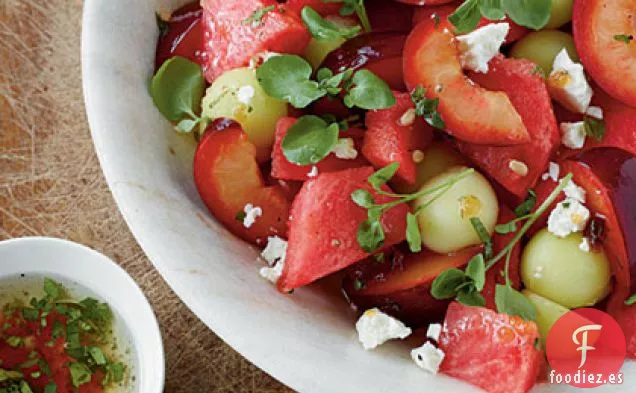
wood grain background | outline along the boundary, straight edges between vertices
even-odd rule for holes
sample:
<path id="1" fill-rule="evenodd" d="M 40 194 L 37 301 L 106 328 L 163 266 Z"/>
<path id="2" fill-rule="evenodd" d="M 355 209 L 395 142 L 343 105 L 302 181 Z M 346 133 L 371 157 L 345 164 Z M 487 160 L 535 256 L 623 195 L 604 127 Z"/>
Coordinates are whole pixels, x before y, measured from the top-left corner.
<path id="1" fill-rule="evenodd" d="M 90 246 L 113 258 L 125 268 L 141 286 L 155 310 L 162 330 L 167 360 L 166 392 L 289 392 L 291 391 L 252 365 L 220 340 L 184 306 L 154 269 L 130 233 L 119 213 L 104 180 L 91 140 L 83 106 L 80 65 L 81 0 L 0 0 L 0 239 L 40 235 L 67 238 Z"/>

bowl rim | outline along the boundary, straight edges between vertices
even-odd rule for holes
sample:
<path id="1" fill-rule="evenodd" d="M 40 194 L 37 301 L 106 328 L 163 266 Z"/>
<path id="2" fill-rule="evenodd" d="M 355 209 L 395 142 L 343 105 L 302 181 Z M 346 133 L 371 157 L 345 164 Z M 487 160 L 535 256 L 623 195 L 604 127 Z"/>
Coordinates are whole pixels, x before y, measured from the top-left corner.
<path id="1" fill-rule="evenodd" d="M 43 278 L 49 275 L 78 285 L 92 296 L 107 303 L 119 319 L 116 323 L 120 323 L 127 331 L 133 351 L 135 386 L 135 391 L 146 393 L 163 392 L 165 381 L 165 355 L 161 332 L 158 322 L 150 304 L 140 287 L 124 269 L 107 256 L 85 245 L 61 238 L 38 236 L 10 238 L 0 242 L 0 256 L 5 253 L 26 255 L 32 257 L 21 261 L 17 267 L 15 263 L 8 262 L 11 266 L 7 267 L 7 263 L 0 262 L 0 281 L 8 279 L 12 280 L 22 274 L 35 278 Z M 126 293 L 126 303 L 135 310 L 133 321 L 130 312 L 125 312 L 103 293 L 113 293 L 102 288 L 117 288 L 117 294 Z M 62 252 L 71 254 L 72 261 L 58 261 L 55 255 Z M 82 269 L 74 268 L 74 261 L 81 258 Z M 132 327 L 140 325 L 139 320 L 143 321 L 143 334 Z M 92 280 L 101 282 L 99 287 L 88 281 Z M 47 257 L 37 257 L 45 251 Z"/>

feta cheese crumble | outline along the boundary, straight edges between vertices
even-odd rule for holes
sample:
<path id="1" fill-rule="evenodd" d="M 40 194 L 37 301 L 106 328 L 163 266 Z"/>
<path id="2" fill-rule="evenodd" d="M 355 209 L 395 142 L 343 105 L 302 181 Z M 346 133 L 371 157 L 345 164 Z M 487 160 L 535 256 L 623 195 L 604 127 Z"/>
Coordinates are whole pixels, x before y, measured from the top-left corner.
<path id="1" fill-rule="evenodd" d="M 579 245 L 579 249 L 584 252 L 586 252 L 586 253 L 590 251 L 590 243 L 588 238 L 587 237 L 583 237 L 580 244 Z"/>
<path id="2" fill-rule="evenodd" d="M 243 219 L 243 226 L 246 228 L 250 228 L 255 222 L 258 217 L 262 216 L 262 210 L 259 206 L 254 206 L 249 203 L 245 205 L 244 210 L 245 215 Z"/>
<path id="3" fill-rule="evenodd" d="M 340 138 L 337 143 L 334 147 L 332 151 L 337 158 L 344 159 L 357 159 L 358 153 L 354 146 L 354 142 L 352 138 Z"/>
<path id="4" fill-rule="evenodd" d="M 318 168 L 316 166 L 312 166 L 311 171 L 307 173 L 307 177 L 312 178 L 316 177 L 318 174 Z"/>
<path id="5" fill-rule="evenodd" d="M 440 366 L 445 357 L 445 353 L 441 349 L 437 348 L 428 341 L 420 347 L 416 348 L 411 351 L 411 356 L 414 361 L 418 366 L 424 370 L 433 374 L 437 374 Z"/>
<path id="6" fill-rule="evenodd" d="M 572 180 L 570 180 L 563 190 L 564 193 L 567 198 L 576 200 L 582 203 L 586 203 L 586 192 L 583 188 L 579 186 Z"/>
<path id="7" fill-rule="evenodd" d="M 573 123 L 565 122 L 560 124 L 560 127 L 562 139 L 562 144 L 567 147 L 571 149 L 580 149 L 584 146 L 586 138 L 585 123 L 581 121 Z"/>
<path id="8" fill-rule="evenodd" d="M 489 69 L 488 63 L 499 53 L 500 48 L 504 42 L 509 31 L 510 27 L 508 23 L 498 23 L 486 25 L 470 33 L 456 37 L 459 43 L 460 55 L 460 61 L 462 68 L 482 73 L 487 73 Z"/>
<path id="9" fill-rule="evenodd" d="M 255 88 L 249 85 L 246 85 L 239 88 L 236 94 L 237 98 L 238 101 L 246 105 L 251 106 L 252 102 L 252 100 L 255 94 Z"/>
<path id="10" fill-rule="evenodd" d="M 602 108 L 595 106 L 591 106 L 586 110 L 586 115 L 587 115 L 596 119 L 601 120 L 604 118 L 603 112 Z"/>
<path id="11" fill-rule="evenodd" d="M 542 175 L 542 180 L 546 181 L 544 180 L 550 179 L 554 181 L 555 182 L 557 182 L 559 177 L 560 171 L 560 167 L 557 163 L 553 162 L 549 162 L 548 172 Z"/>
<path id="12" fill-rule="evenodd" d="M 577 113 L 586 113 L 590 105 L 593 91 L 585 76 L 584 70 L 582 65 L 572 61 L 565 47 L 556 57 L 553 65 L 553 69 L 547 81 L 548 88 L 552 97 L 566 108 Z"/>
<path id="13" fill-rule="evenodd" d="M 433 341 L 438 342 L 441 334 L 442 329 L 442 325 L 440 324 L 434 323 L 436 324 L 431 324 L 428 326 L 427 333 L 426 333 L 428 338 L 432 339 Z"/>
<path id="14" fill-rule="evenodd" d="M 268 237 L 268 242 L 265 249 L 261 252 L 261 257 L 268 263 L 269 267 L 264 267 L 259 270 L 259 275 L 274 284 L 277 283 L 282 273 L 284 267 L 287 248 L 287 242 L 277 236 L 272 237 Z"/>
<path id="15" fill-rule="evenodd" d="M 568 198 L 558 204 L 550 214 L 548 221 L 548 231 L 558 237 L 566 237 L 572 233 L 579 232 L 584 230 L 590 217 L 590 212 L 581 202 L 575 199 Z"/>
<path id="16" fill-rule="evenodd" d="M 371 350 L 391 339 L 403 339 L 407 337 L 412 333 L 411 329 L 407 327 L 400 321 L 382 312 L 376 308 L 365 311 L 356 323 L 356 329 L 358 333 L 358 337 L 363 346 L 367 350 Z"/>

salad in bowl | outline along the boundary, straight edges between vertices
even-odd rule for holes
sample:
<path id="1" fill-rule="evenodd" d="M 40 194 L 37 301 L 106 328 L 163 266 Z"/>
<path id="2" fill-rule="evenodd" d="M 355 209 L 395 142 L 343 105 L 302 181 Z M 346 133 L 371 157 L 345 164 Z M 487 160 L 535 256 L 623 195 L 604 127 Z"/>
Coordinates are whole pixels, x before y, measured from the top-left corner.
<path id="1" fill-rule="evenodd" d="M 363 348 L 371 351 L 387 341 L 421 335 L 410 356 L 425 372 L 450 375 L 490 392 L 525 392 L 546 378 L 546 339 L 556 321 L 571 310 L 594 307 L 615 317 L 624 332 L 628 357 L 636 357 L 636 227 L 636 156 L 636 6 L 629 0 L 539 0 L 535 1 L 361 0 L 203 0 L 157 15 L 160 34 L 150 92 L 157 108 L 178 132 L 197 139 L 193 177 L 201 199 L 214 217 L 232 233 L 262 250 L 260 274 L 284 295 L 329 276 L 341 281 L 344 299 L 360 313 L 355 328 Z"/>

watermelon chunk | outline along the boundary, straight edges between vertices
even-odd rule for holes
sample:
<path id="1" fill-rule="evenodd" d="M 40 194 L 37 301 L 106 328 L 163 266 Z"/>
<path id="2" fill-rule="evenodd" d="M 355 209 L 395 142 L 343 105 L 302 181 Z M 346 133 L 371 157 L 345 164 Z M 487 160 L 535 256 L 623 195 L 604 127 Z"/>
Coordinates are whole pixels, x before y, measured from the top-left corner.
<path id="1" fill-rule="evenodd" d="M 413 159 L 413 152 L 417 150 L 424 151 L 432 141 L 433 130 L 421 117 L 417 116 L 412 123 L 403 125 L 401 120 L 407 111 L 414 109 L 414 105 L 408 93 L 394 92 L 396 104 L 390 108 L 368 112 L 366 118 L 367 130 L 365 134 L 362 153 L 377 169 L 397 161 L 400 166 L 396 174 L 398 180 L 411 184 L 416 181 L 416 164 Z"/>
<path id="2" fill-rule="evenodd" d="M 528 189 L 534 186 L 541 174 L 545 172 L 550 158 L 560 143 L 560 135 L 550 98 L 544 80 L 537 74 L 533 73 L 536 65 L 528 60 L 507 59 L 500 55 L 491 61 L 488 74 L 471 73 L 470 78 L 486 89 L 505 92 L 524 122 L 531 139 L 529 143 L 513 146 L 487 146 L 459 141 L 458 146 L 461 152 L 513 194 L 521 198 L 525 197 Z M 520 161 L 528 167 L 528 173 L 523 177 L 508 166 L 512 160 Z"/>
<path id="3" fill-rule="evenodd" d="M 290 12 L 283 12 L 275 0 L 202 0 L 204 27 L 204 46 L 207 58 L 203 68 L 207 80 L 211 82 L 224 72 L 228 70 L 248 65 L 249 61 L 257 54 L 267 51 L 282 53 L 297 54 L 302 53 L 309 42 L 310 35 L 297 14 Z M 276 7 L 264 14 L 260 21 L 253 22 L 249 20 L 255 11 L 272 6 Z"/>
<path id="4" fill-rule="evenodd" d="M 313 166 L 300 166 L 289 162 L 283 153 L 281 145 L 283 139 L 289 129 L 298 119 L 290 117 L 284 117 L 279 120 L 276 128 L 275 141 L 272 153 L 272 177 L 283 180 L 307 180 L 311 171 Z M 337 158 L 334 154 L 330 154 L 316 165 L 317 173 L 334 172 L 346 169 L 368 166 L 368 163 L 360 153 L 356 159 L 343 159 Z M 358 151 L 361 144 L 363 130 L 353 128 L 340 133 L 340 138 L 353 138 Z"/>
<path id="5" fill-rule="evenodd" d="M 278 282 L 278 288 L 285 292 L 308 284 L 318 279 L 345 268 L 369 256 L 359 245 L 356 237 L 359 224 L 368 218 L 366 210 L 356 205 L 351 198 L 351 193 L 358 189 L 366 189 L 373 193 L 376 203 L 386 203 L 392 198 L 377 195 L 366 180 L 373 172 L 372 167 L 362 167 L 336 172 L 319 174 L 317 178 L 306 181 L 292 205 L 289 226 L 288 246 L 284 268 L 282 275 Z M 381 220 L 386 235 L 384 244 L 384 248 L 399 243 L 405 239 L 407 205 L 401 204 L 385 212 Z"/>
<path id="6" fill-rule="evenodd" d="M 445 352 L 446 356 L 440 368 L 441 372 L 477 386 L 489 393 L 523 393 L 529 391 L 537 378 L 540 368 L 540 351 L 534 346 L 540 335 L 535 323 L 529 322 L 484 308 L 467 306 L 453 301 L 448 309 L 438 347 Z"/>

